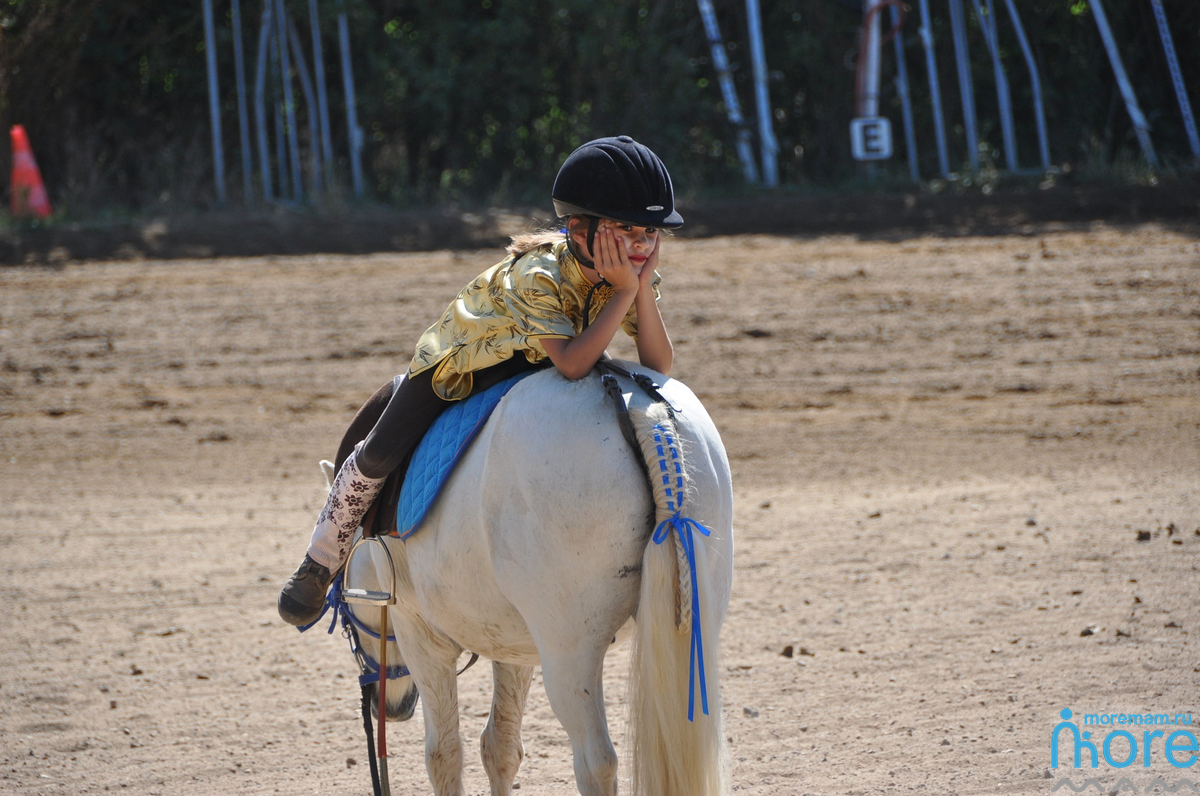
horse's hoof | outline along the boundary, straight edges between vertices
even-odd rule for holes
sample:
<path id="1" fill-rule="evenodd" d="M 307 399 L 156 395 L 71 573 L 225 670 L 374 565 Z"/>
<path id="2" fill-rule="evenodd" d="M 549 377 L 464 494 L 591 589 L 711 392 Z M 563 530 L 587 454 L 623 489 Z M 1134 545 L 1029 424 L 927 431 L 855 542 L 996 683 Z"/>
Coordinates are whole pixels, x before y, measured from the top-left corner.
<path id="1" fill-rule="evenodd" d="M 414 715 L 419 696 L 419 692 L 416 686 L 412 685 L 406 692 L 401 702 L 397 705 L 393 706 L 390 701 L 387 707 L 387 720 L 393 722 L 402 722 L 410 720 Z M 372 685 L 371 712 L 373 718 L 378 721 L 378 685 Z"/>
<path id="2" fill-rule="evenodd" d="M 280 617 L 290 625 L 299 626 L 310 624 L 320 616 L 333 575 L 326 567 L 316 562 L 306 555 L 304 560 L 280 592 L 277 605 Z"/>

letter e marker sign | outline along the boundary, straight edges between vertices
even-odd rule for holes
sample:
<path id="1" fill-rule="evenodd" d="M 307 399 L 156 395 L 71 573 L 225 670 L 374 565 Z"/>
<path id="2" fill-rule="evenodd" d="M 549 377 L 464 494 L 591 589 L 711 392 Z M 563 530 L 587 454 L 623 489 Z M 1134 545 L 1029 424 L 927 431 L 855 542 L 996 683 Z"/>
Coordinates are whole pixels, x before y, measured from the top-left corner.
<path id="1" fill-rule="evenodd" d="M 860 117 L 851 121 L 851 131 L 852 153 L 854 158 L 859 161 L 888 159 L 893 155 L 890 122 L 886 117 Z"/>

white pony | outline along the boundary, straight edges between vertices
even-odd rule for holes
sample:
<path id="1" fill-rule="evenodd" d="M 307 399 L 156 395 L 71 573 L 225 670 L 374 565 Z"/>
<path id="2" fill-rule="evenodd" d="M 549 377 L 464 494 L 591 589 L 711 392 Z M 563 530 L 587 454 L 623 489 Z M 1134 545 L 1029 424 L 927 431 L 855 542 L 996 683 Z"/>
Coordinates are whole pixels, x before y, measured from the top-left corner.
<path id="1" fill-rule="evenodd" d="M 525 378 L 506 395 L 458 465 L 421 526 L 408 540 L 386 539 L 396 568 L 396 603 L 388 615 L 397 642 L 387 652 L 390 664 L 403 660 L 412 675 L 388 685 L 389 715 L 411 712 L 413 684 L 424 699 L 426 767 L 436 796 L 464 794 L 455 662 L 466 649 L 493 661 L 494 691 L 490 714 L 481 738 L 481 753 L 493 796 L 509 796 L 524 753 L 519 732 L 534 665 L 541 665 L 549 703 L 571 740 L 577 786 L 583 796 L 613 796 L 617 791 L 617 758 L 609 735 L 601 677 L 605 653 L 618 640 L 634 635 L 628 718 L 634 792 L 651 796 L 715 796 L 728 792 L 728 759 L 721 719 L 719 641 L 732 583 L 732 488 L 727 458 L 717 430 L 699 400 L 681 383 L 648 371 L 676 410 L 674 417 L 629 380 L 620 379 L 639 441 L 648 455 L 654 488 L 623 435 L 597 373 L 572 383 L 550 369 Z M 348 584 L 391 590 L 392 576 L 382 552 L 370 545 L 371 555 L 356 555 L 346 575 Z M 378 611 L 359 611 L 360 620 L 377 628 Z M 378 641 L 362 637 L 368 652 L 378 661 Z M 659 464 L 672 470 L 664 487 Z M 683 458 L 679 477 L 674 473 L 675 455 Z"/>

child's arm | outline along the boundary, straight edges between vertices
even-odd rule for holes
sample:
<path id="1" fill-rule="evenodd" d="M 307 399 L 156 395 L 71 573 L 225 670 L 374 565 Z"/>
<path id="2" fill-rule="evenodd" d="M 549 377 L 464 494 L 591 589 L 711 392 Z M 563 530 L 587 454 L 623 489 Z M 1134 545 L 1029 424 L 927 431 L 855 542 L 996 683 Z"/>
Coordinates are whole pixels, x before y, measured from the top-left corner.
<path id="1" fill-rule="evenodd" d="M 635 301 L 638 323 L 637 349 L 640 363 L 665 375 L 669 375 L 673 362 L 673 347 L 657 304 L 652 285 L 662 240 L 660 235 L 658 243 L 643 266 L 639 278 L 639 288 Z"/>
<path id="2" fill-rule="evenodd" d="M 601 227 L 596 238 L 595 262 L 598 273 L 614 287 L 615 293 L 584 332 L 573 339 L 547 338 L 541 341 L 545 351 L 558 370 L 569 379 L 583 378 L 601 357 L 614 337 L 631 305 L 637 302 L 639 327 L 637 346 L 641 363 L 668 375 L 673 359 L 673 350 L 655 301 L 652 285 L 658 250 L 657 245 L 640 270 L 631 263 L 623 246 L 607 227 Z"/>
<path id="3" fill-rule="evenodd" d="M 579 336 L 570 339 L 554 338 L 543 338 L 540 342 L 556 368 L 568 379 L 580 379 L 587 375 L 601 357 L 612 340 L 629 308 L 633 303 L 637 290 L 618 289 L 591 324 Z"/>

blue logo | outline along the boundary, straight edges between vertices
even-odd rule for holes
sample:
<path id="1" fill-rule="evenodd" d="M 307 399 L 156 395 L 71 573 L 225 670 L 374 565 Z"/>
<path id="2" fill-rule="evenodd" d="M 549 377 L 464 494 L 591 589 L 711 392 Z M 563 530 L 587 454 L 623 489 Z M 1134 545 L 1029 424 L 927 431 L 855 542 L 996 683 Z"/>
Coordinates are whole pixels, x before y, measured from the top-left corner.
<path id="1" fill-rule="evenodd" d="M 1200 746 L 1196 735 L 1190 729 L 1172 729 L 1180 725 L 1191 725 L 1191 714 L 1135 714 L 1121 713 L 1085 714 L 1082 722 L 1084 726 L 1102 727 L 1127 726 L 1138 730 L 1111 729 L 1102 738 L 1093 738 L 1093 732 L 1081 729 L 1072 719 L 1073 713 L 1068 707 L 1059 712 L 1063 721 L 1054 727 L 1050 741 L 1051 769 L 1060 767 L 1060 740 L 1065 732 L 1069 735 L 1072 746 L 1074 768 L 1084 768 L 1086 760 L 1093 769 L 1100 767 L 1101 757 L 1106 765 L 1119 769 L 1135 765 L 1140 760 L 1142 768 L 1150 768 L 1153 762 L 1163 759 L 1172 767 L 1180 769 L 1193 767 L 1197 763 Z M 1141 729 L 1148 726 L 1153 729 Z"/>

